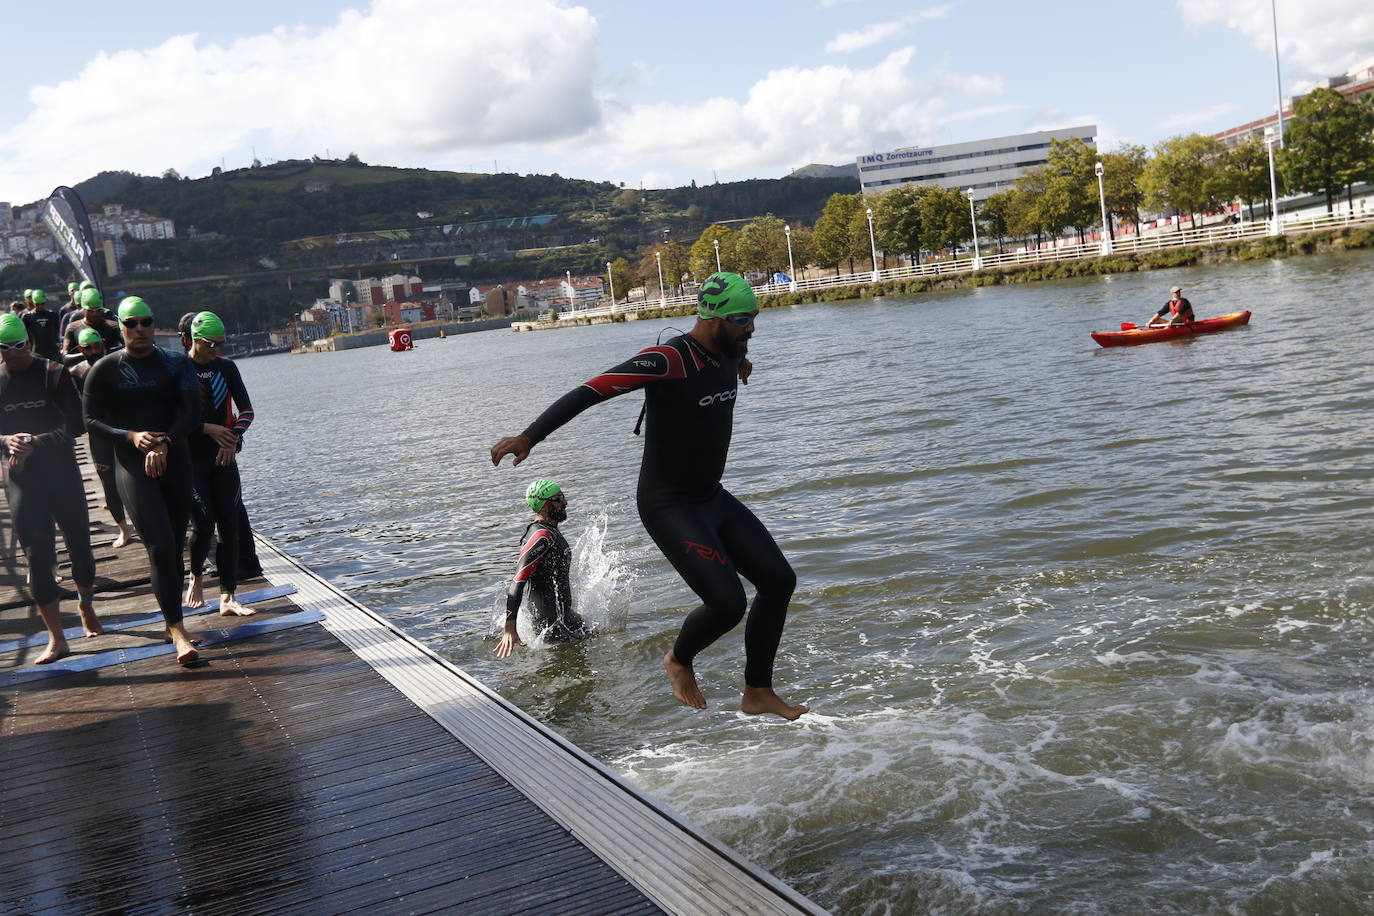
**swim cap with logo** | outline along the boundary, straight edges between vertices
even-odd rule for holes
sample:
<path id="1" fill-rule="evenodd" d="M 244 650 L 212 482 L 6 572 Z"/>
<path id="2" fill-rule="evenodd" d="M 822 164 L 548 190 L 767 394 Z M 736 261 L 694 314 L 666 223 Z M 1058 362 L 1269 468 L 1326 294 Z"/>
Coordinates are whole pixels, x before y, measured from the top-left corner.
<path id="1" fill-rule="evenodd" d="M 0 315 L 0 344 L 13 344 L 28 340 L 28 332 L 23 320 L 19 315 L 12 313 Z"/>
<path id="2" fill-rule="evenodd" d="M 153 313 L 147 303 L 139 297 L 131 296 L 121 301 L 118 310 L 118 317 L 120 321 L 134 317 L 151 317 Z"/>
<path id="3" fill-rule="evenodd" d="M 746 280 L 737 274 L 722 271 L 711 274 L 702 285 L 698 293 L 699 309 L 699 316 L 703 318 L 718 318 L 730 315 L 757 311 L 757 302 L 754 292 Z"/>
<path id="4" fill-rule="evenodd" d="M 77 339 L 78 345 L 83 347 L 102 342 L 102 337 L 98 332 L 90 328 L 85 328 L 80 331 Z"/>
<path id="5" fill-rule="evenodd" d="M 32 291 L 32 301 L 35 303 L 46 303 L 46 293 L 41 289 L 36 289 Z"/>
<path id="6" fill-rule="evenodd" d="M 525 500 L 530 509 L 536 513 L 540 512 L 549 499 L 557 495 L 562 490 L 554 481 L 546 479 L 536 479 L 527 488 L 525 495 Z"/>
<path id="7" fill-rule="evenodd" d="M 88 288 L 80 291 L 78 298 L 83 308 L 88 309 L 103 309 L 103 298 L 98 290 L 94 288 Z"/>
<path id="8" fill-rule="evenodd" d="M 210 311 L 204 311 L 197 314 L 191 323 L 190 328 L 192 339 L 217 338 L 225 338 L 225 328 L 219 317 Z"/>

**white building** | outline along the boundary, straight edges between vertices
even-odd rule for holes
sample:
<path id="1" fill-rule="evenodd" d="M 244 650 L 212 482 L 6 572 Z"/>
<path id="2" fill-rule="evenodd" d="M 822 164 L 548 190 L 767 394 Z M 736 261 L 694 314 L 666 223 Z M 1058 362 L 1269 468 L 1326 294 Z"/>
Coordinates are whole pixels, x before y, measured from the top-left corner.
<path id="1" fill-rule="evenodd" d="M 863 194 L 881 193 L 901 185 L 917 184 L 932 185 L 943 188 L 973 189 L 975 200 L 981 200 L 1008 187 L 1028 170 L 1045 164 L 1053 140 L 1081 139 L 1093 146 L 1097 129 L 1095 124 L 932 147 L 913 147 L 856 157 Z"/>

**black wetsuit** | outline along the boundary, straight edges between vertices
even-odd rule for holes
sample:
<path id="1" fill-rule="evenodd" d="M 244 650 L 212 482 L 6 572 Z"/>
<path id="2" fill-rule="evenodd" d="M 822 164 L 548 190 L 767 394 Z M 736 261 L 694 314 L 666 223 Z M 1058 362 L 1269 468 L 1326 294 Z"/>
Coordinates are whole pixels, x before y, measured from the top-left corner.
<path id="1" fill-rule="evenodd" d="M 181 586 L 185 576 L 184 547 L 193 498 L 188 439 L 191 432 L 199 429 L 200 391 L 188 357 L 155 347 L 147 357 L 135 357 L 126 350 L 107 355 L 90 367 L 84 385 L 85 426 L 93 435 L 113 442 L 118 490 L 147 549 L 154 591 L 166 623 L 173 624 L 182 620 Z M 145 454 L 126 440 L 127 431 L 164 431 L 170 439 L 164 475 L 152 479 L 144 471 Z"/>
<path id="2" fill-rule="evenodd" d="M 45 308 L 41 311 L 36 309 L 23 313 L 22 319 L 27 329 L 35 355 L 51 360 L 59 360 L 59 328 L 60 318 L 58 314 Z"/>
<path id="3" fill-rule="evenodd" d="M 122 499 L 119 494 L 114 465 L 114 447 L 110 441 L 102 437 L 92 435 L 88 437 L 92 462 L 95 466 L 97 475 L 101 483 L 107 507 L 114 519 L 121 525 L 125 524 L 126 516 Z M 78 352 L 74 357 L 70 355 L 66 358 L 67 370 L 75 383 L 78 393 L 83 392 L 85 376 L 96 360 L 89 360 L 85 355 Z"/>
<path id="4" fill-rule="evenodd" d="M 513 619 L 519 610 L 526 585 L 531 587 L 530 612 L 535 631 L 551 639 L 568 638 L 582 639 L 588 635 L 583 619 L 574 611 L 570 581 L 571 551 L 570 545 L 557 528 L 542 521 L 534 521 L 526 530 L 517 565 L 517 570 L 508 589 L 506 611 L 507 619 Z"/>
<path id="5" fill-rule="evenodd" d="M 95 323 L 88 322 L 84 317 L 75 317 L 68 323 L 63 336 L 63 350 L 68 353 L 79 352 L 78 338 L 81 331 L 88 328 L 95 330 L 101 337 L 108 352 L 112 352 L 123 347 L 123 341 L 114 314 L 106 310 L 102 310 L 102 320 Z"/>
<path id="6" fill-rule="evenodd" d="M 239 560 L 240 477 L 237 464 L 220 467 L 215 462 L 220 447 L 214 439 L 199 431 L 190 436 L 190 450 L 196 497 L 191 544 L 191 571 L 202 576 L 212 540 L 217 528 L 216 565 L 221 592 L 231 594 L 236 591 Z M 199 423 L 213 423 L 230 428 L 238 439 L 241 448 L 243 435 L 253 421 L 254 413 L 237 367 L 227 358 L 217 357 L 205 365 L 191 363 L 199 381 L 200 399 Z"/>
<path id="7" fill-rule="evenodd" d="M 12 374 L 0 364 L 0 434 L 8 436 L 25 431 L 36 438 L 20 469 L 9 468 L 6 489 L 16 534 L 28 557 L 32 594 L 36 603 L 43 606 L 61 598 L 52 572 L 57 558 L 53 524 L 55 520 L 67 545 L 74 580 L 81 588 L 92 588 L 96 569 L 90 543 L 90 525 L 83 483 L 73 448 L 74 437 L 81 434 L 81 406 L 73 382 L 61 365 L 35 356 L 27 370 Z M 9 460 L 9 448 L 4 448 L 4 460 Z"/>
<path id="8" fill-rule="evenodd" d="M 681 663 L 691 665 L 695 655 L 738 624 L 746 612 L 746 598 L 740 574 L 758 589 L 746 624 L 746 683 L 753 687 L 771 687 L 773 664 L 796 579 L 794 572 L 764 525 L 720 484 L 730 443 L 740 359 L 715 356 L 686 334 L 660 346 L 650 347 L 557 400 L 524 432 L 536 444 L 590 406 L 641 387 L 646 391 L 647 423 L 637 494 L 638 511 L 649 535 L 704 604 L 687 616 L 673 649 Z"/>

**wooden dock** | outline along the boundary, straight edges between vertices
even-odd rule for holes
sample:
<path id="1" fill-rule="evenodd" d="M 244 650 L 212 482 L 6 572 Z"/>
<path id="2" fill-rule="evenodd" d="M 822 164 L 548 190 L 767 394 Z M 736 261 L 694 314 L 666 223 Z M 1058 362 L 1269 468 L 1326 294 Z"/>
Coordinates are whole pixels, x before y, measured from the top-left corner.
<path id="1" fill-rule="evenodd" d="M 800 894 L 721 844 L 263 540 L 257 540 L 265 578 L 239 585 L 240 599 L 259 612 L 252 618 L 222 618 L 213 610 L 187 617 L 188 631 L 204 640 L 200 665 L 181 669 L 164 642 L 141 542 L 117 551 L 89 464 L 84 463 L 97 564 L 97 611 L 108 632 L 91 640 L 69 635 L 74 655 L 51 666 L 34 667 L 47 639 L 24 586 L 26 563 L 13 547 L 7 505 L 0 495 L 0 913 L 336 913 L 351 912 L 788 914 L 824 912 Z M 64 625 L 76 627 L 75 601 L 63 601 Z"/>

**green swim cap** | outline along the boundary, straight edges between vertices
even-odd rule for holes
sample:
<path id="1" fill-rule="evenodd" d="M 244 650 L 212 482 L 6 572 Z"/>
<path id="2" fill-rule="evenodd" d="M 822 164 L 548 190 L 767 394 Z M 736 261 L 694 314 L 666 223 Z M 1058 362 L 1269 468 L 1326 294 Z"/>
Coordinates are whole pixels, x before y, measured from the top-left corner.
<path id="1" fill-rule="evenodd" d="M 75 280 L 68 283 L 67 288 L 69 294 L 75 292 L 78 288 L 78 284 Z"/>
<path id="2" fill-rule="evenodd" d="M 94 288 L 89 288 L 79 292 L 78 300 L 84 309 L 103 309 L 103 298 L 98 290 Z"/>
<path id="3" fill-rule="evenodd" d="M 212 312 L 204 311 L 197 314 L 190 324 L 191 336 L 193 340 L 208 338 L 224 338 L 226 334 L 224 326 L 220 318 Z"/>
<path id="4" fill-rule="evenodd" d="M 36 289 L 32 291 L 32 301 L 36 303 L 46 303 L 46 293 L 41 289 Z"/>
<path id="5" fill-rule="evenodd" d="M 21 317 L 13 313 L 0 314 L 0 344 L 12 344 L 28 340 L 28 331 Z"/>
<path id="6" fill-rule="evenodd" d="M 757 303 L 755 294 L 746 280 L 737 274 L 726 272 L 716 272 L 709 276 L 699 289 L 699 316 L 703 318 L 719 318 L 729 315 L 757 311 Z"/>
<path id="7" fill-rule="evenodd" d="M 102 342 L 102 337 L 98 332 L 90 328 L 83 328 L 78 335 L 77 341 L 80 346 L 87 346 Z"/>
<path id="8" fill-rule="evenodd" d="M 31 300 L 33 292 L 32 288 L 26 288 L 23 293 L 23 298 Z"/>
<path id="9" fill-rule="evenodd" d="M 133 317 L 151 317 L 153 313 L 151 309 L 144 300 L 136 296 L 131 296 L 122 300 L 118 309 L 118 317 L 120 321 Z"/>
<path id="10" fill-rule="evenodd" d="M 554 481 L 546 479 L 536 479 L 527 488 L 525 495 L 525 500 L 530 509 L 536 513 L 540 512 L 549 499 L 561 492 L 561 488 Z"/>
<path id="11" fill-rule="evenodd" d="M 92 289 L 96 288 L 94 283 L 89 280 L 82 280 L 78 288 L 83 290 L 88 289 Z"/>

